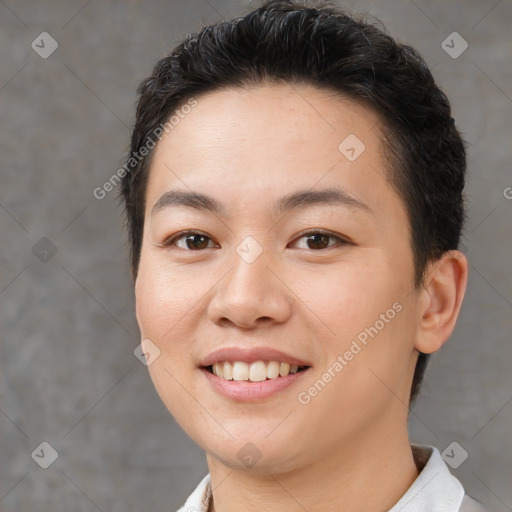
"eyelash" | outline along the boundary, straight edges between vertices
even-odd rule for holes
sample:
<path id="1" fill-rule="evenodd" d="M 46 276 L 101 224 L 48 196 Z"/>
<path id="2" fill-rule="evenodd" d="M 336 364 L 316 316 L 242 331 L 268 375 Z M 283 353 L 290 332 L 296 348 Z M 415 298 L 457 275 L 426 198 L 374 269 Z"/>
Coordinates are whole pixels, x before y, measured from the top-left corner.
<path id="1" fill-rule="evenodd" d="M 325 250 L 337 246 L 348 245 L 352 243 L 341 237 L 330 232 L 319 229 L 317 230 L 310 230 L 306 232 L 300 233 L 298 237 L 293 240 L 296 241 L 309 236 L 318 235 L 322 235 L 327 236 L 332 239 L 336 239 L 337 242 L 321 249 L 309 249 L 316 252 Z M 175 242 L 188 236 L 199 235 L 213 241 L 209 236 L 201 232 L 192 230 L 187 230 L 178 233 L 166 240 L 161 245 L 161 247 L 169 249 L 177 248 L 185 251 L 194 252 L 198 252 L 204 249 L 199 249 L 197 250 L 180 248 L 175 246 Z"/>

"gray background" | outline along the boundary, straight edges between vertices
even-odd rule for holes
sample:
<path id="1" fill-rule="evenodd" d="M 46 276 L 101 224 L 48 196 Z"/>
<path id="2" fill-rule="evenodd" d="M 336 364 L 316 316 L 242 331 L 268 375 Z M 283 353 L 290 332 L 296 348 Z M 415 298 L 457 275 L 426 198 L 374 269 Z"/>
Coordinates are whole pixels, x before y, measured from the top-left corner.
<path id="1" fill-rule="evenodd" d="M 207 471 L 202 451 L 187 438 L 158 399 L 145 368 L 132 353 L 139 341 L 120 207 L 113 192 L 100 202 L 91 193 L 117 170 L 128 147 L 129 127 L 133 117 L 136 85 L 151 71 L 153 64 L 189 32 L 199 30 L 203 24 L 242 13 L 250 2 L 202 0 L 176 1 L 28 1 L 0 0 L 0 117 L 1 121 L 0 254 L 1 389 L 0 422 L 1 445 L 0 504 L 1 511 L 175 511 Z M 454 471 L 470 493 L 501 511 L 512 510 L 512 419 L 511 334 L 512 330 L 511 239 L 512 201 L 504 196 L 512 185 L 510 140 L 512 107 L 511 46 L 512 9 L 510 0 L 440 2 L 387 0 L 339 2 L 346 7 L 377 16 L 395 37 L 420 49 L 451 101 L 458 124 L 470 146 L 467 194 L 471 209 L 463 246 L 471 263 L 469 285 L 458 326 L 451 340 L 433 360 L 421 398 L 411 413 L 410 430 L 413 441 L 435 445 L 441 450 L 456 441 L 469 453 L 466 461 Z M 47 469 L 40 468 L 30 454 L 45 440 L 58 451 L 58 459 Z M 46 30 L 60 45 L 48 59 L 41 58 L 30 46 Z M 455 30 L 470 44 L 467 50 L 455 60 L 440 45 Z M 49 237 L 57 251 L 52 257 L 52 247 L 43 237 Z M 456 446 L 457 457 L 464 453 Z"/>

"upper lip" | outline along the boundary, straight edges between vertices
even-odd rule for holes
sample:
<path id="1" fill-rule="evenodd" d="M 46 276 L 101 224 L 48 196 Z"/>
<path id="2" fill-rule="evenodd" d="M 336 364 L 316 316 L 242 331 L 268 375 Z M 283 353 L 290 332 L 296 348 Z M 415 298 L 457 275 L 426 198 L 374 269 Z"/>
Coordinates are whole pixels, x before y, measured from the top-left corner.
<path id="1" fill-rule="evenodd" d="M 199 366 L 206 367 L 216 363 L 227 361 L 237 361 L 249 363 L 260 361 L 270 361 L 285 362 L 299 366 L 310 366 L 309 363 L 295 357 L 282 351 L 268 347 L 255 347 L 251 348 L 231 347 L 223 347 L 212 352 L 199 362 Z"/>

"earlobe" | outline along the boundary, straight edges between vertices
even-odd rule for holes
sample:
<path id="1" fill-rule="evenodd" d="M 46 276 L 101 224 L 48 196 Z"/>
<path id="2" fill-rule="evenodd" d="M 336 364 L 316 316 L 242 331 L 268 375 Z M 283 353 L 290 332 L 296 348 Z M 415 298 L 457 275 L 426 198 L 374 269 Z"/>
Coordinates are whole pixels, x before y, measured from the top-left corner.
<path id="1" fill-rule="evenodd" d="M 466 289 L 468 273 L 468 264 L 465 255 L 457 250 L 447 251 L 439 260 L 430 264 L 427 275 L 426 282 L 421 293 L 422 295 L 420 316 L 415 347 L 418 351 L 429 354 L 437 351 L 445 342 L 453 332 L 460 310 Z"/>

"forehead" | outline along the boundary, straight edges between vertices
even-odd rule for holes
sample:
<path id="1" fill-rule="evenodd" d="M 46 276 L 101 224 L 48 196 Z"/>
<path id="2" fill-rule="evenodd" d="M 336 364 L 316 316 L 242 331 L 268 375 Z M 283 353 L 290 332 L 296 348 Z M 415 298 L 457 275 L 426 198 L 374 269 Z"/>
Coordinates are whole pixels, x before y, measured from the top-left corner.
<path id="1" fill-rule="evenodd" d="M 306 142 L 310 146 L 321 141 L 328 143 L 331 148 L 331 142 L 341 142 L 348 130 L 358 131 L 364 139 L 371 135 L 374 140 L 365 140 L 367 144 L 379 143 L 379 117 L 373 110 L 359 102 L 343 96 L 331 90 L 322 89 L 309 85 L 269 84 L 256 87 L 244 88 L 228 88 L 203 94 L 196 98 L 197 106 L 184 115 L 174 116 L 175 126 L 164 138 L 166 145 L 173 146 L 173 139 L 186 137 L 188 145 L 195 145 L 213 150 L 234 152 L 238 149 L 246 151 L 250 145 L 255 150 L 276 155 L 280 154 L 279 147 L 285 148 L 285 144 L 294 144 L 298 147 Z M 182 139 L 175 144 L 173 149 L 179 153 Z M 256 148 L 256 144 L 263 141 L 267 143 L 264 148 Z M 317 158 L 321 155 L 312 155 Z"/>
<path id="2" fill-rule="evenodd" d="M 340 185 L 355 196 L 370 195 L 378 202 L 383 200 L 382 187 L 391 189 L 385 178 L 387 163 L 382 150 L 380 118 L 373 110 L 360 103 L 328 90 L 319 89 L 313 86 L 290 84 L 270 84 L 251 88 L 224 89 L 197 96 L 197 105 L 179 120 L 157 145 L 151 166 L 147 194 L 147 210 L 158 200 L 157 194 L 176 187 L 205 192 L 216 190 L 222 195 L 237 201 L 242 197 L 252 202 L 296 188 L 314 188 L 316 184 L 324 186 Z"/>

